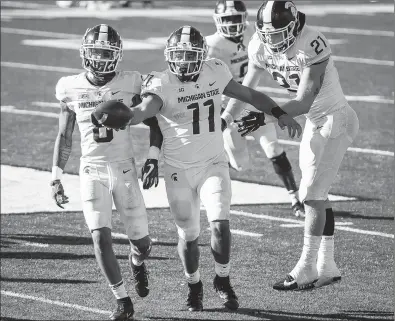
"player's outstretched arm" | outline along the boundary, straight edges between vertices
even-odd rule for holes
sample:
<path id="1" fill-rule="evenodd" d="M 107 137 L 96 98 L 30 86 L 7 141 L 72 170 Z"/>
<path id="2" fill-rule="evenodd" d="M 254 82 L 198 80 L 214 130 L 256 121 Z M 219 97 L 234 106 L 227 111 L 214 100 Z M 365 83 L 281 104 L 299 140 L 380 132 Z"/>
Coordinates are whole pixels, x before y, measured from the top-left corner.
<path id="1" fill-rule="evenodd" d="M 258 68 L 250 59 L 248 66 L 248 70 L 243 80 L 242 85 L 248 87 L 255 89 L 258 84 L 262 74 L 265 70 Z M 246 107 L 244 102 L 233 98 L 229 100 L 229 101 L 223 113 L 224 115 L 228 114 L 232 115 L 232 118 L 235 119 L 239 116 L 242 110 Z"/>
<path id="2" fill-rule="evenodd" d="M 147 159 L 141 171 L 141 179 L 143 183 L 143 189 L 150 189 L 153 185 L 158 186 L 159 181 L 158 172 L 159 174 L 158 162 L 160 151 L 162 144 L 163 140 L 163 136 L 159 127 L 158 122 L 156 117 L 145 119 L 144 124 L 150 127 L 150 147 L 148 152 Z"/>
<path id="3" fill-rule="evenodd" d="M 162 107 L 163 103 L 162 99 L 158 96 L 154 94 L 147 94 L 142 97 L 142 102 L 137 106 L 132 108 L 131 118 L 129 121 L 129 125 L 135 125 L 142 122 L 147 119 L 156 116 L 159 112 Z"/>
<path id="4" fill-rule="evenodd" d="M 289 136 L 293 138 L 297 132 L 298 138 L 302 132 L 302 129 L 299 123 L 297 122 L 290 116 L 285 112 L 268 96 L 251 88 L 242 85 L 238 83 L 232 79 L 225 88 L 223 93 L 228 96 L 234 98 L 238 99 L 252 105 L 257 109 L 269 115 L 273 116 L 278 119 L 279 126 L 283 129 L 286 127 L 288 128 Z M 227 115 L 220 116 L 229 124 L 234 119 L 226 118 Z"/>
<path id="5" fill-rule="evenodd" d="M 305 68 L 302 73 L 300 83 L 298 89 L 296 98 L 293 99 L 281 106 L 281 109 L 293 117 L 304 114 L 308 113 L 315 99 L 319 93 L 323 83 L 325 75 L 325 71 L 328 63 L 329 58 L 325 57 L 324 59 L 310 66 Z"/>
<path id="6" fill-rule="evenodd" d="M 74 130 L 76 118 L 75 112 L 68 108 L 66 101 L 61 101 L 60 104 L 61 111 L 59 117 L 59 130 L 55 142 L 53 158 L 52 177 L 51 185 L 52 187 L 52 196 L 59 207 L 63 208 L 62 204 L 68 203 L 68 197 L 64 194 L 64 190 L 60 180 L 64 169 L 69 158 L 71 153 L 72 145 L 72 135 Z"/>

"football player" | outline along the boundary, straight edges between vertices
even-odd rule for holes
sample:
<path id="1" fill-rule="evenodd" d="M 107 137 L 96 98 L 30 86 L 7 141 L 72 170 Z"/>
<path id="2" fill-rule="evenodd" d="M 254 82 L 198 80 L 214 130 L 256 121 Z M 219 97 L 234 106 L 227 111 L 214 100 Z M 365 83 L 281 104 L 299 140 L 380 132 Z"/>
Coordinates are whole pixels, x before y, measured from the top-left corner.
<path id="1" fill-rule="evenodd" d="M 330 284 L 341 280 L 341 275 L 334 259 L 334 214 L 328 199 L 328 192 L 336 176 L 345 153 L 357 134 L 359 127 L 359 123 L 356 113 L 349 105 L 342 91 L 337 70 L 334 64 L 329 43 L 323 34 L 305 24 L 305 15 L 298 11 L 294 3 L 290 1 L 264 1 L 257 13 L 256 33 L 251 40 L 248 48 L 249 60 L 249 68 L 243 84 L 254 87 L 265 70 L 271 74 L 274 80 L 289 91 L 291 99 L 280 108 L 292 116 L 306 115 L 306 122 L 299 152 L 299 163 L 302 173 L 299 196 L 304 203 L 306 213 L 303 250 L 300 259 L 294 268 L 285 278 L 272 286 L 278 290 L 303 290 Z M 262 122 L 254 115 L 246 115 L 241 127 L 245 133 L 258 127 Z M 237 113 L 241 106 L 236 100 L 231 100 L 225 112 Z"/>
<path id="2" fill-rule="evenodd" d="M 211 248 L 215 263 L 215 277 L 213 283 L 215 288 L 224 302 L 225 307 L 234 310 L 239 306 L 238 299 L 229 280 L 231 237 L 229 222 L 231 195 L 231 182 L 221 129 L 233 121 L 229 113 L 226 118 L 220 118 L 222 94 L 242 100 L 255 106 L 262 105 L 268 114 L 277 117 L 281 128 L 287 127 L 291 137 L 301 133 L 301 126 L 278 107 L 276 103 L 264 94 L 237 83 L 225 63 L 218 59 L 206 59 L 207 49 L 205 39 L 195 27 L 183 26 L 172 33 L 168 39 L 164 53 L 169 67 L 165 72 L 153 72 L 144 80 L 142 88 L 142 103 L 131 109 L 130 124 L 137 124 L 147 118 L 157 115 L 159 126 L 163 135 L 164 178 L 171 212 L 174 217 L 179 236 L 178 252 L 184 267 L 189 289 L 187 304 L 189 311 L 201 311 L 203 307 L 203 286 L 200 279 L 198 238 L 200 233 L 200 200 L 205 207 L 211 231 Z M 105 126 L 106 115 L 98 107 L 92 115 L 95 119 L 102 120 Z"/>
<path id="3" fill-rule="evenodd" d="M 217 32 L 206 37 L 209 58 L 218 58 L 227 64 L 235 80 L 242 83 L 248 69 L 248 55 L 246 46 L 251 38 L 255 31 L 255 27 L 247 22 L 247 10 L 243 1 L 231 1 L 219 0 L 216 5 L 214 16 Z M 278 141 L 276 129 L 274 123 L 269 123 L 251 134 L 260 145 L 266 155 L 271 161 L 273 165 L 275 173 L 279 176 L 290 196 L 292 212 L 296 217 L 304 217 L 304 210 L 303 206 L 298 199 L 298 188 L 293 173 L 291 165 L 284 150 Z M 224 132 L 224 137 L 225 147 L 231 167 L 238 171 L 245 170 L 250 166 L 250 159 L 246 139 L 238 133 L 236 124 L 231 124 Z M 229 98 L 223 95 L 223 109 L 227 105 Z"/>
<path id="4" fill-rule="evenodd" d="M 61 181 L 61 176 L 71 152 L 72 138 L 75 122 L 77 122 L 81 133 L 81 147 L 80 178 L 82 207 L 86 222 L 92 236 L 96 259 L 100 268 L 110 285 L 112 291 L 117 300 L 118 308 L 111 316 L 111 320 L 130 320 L 133 315 L 133 305 L 126 291 L 119 266 L 112 247 L 111 229 L 112 205 L 113 201 L 124 225 L 131 245 L 129 260 L 137 293 L 142 297 L 147 296 L 149 291 L 146 267 L 144 261 L 151 251 L 151 241 L 149 235 L 146 208 L 138 183 L 130 127 L 117 131 L 101 126 L 92 124 L 91 113 L 96 106 L 108 100 L 118 100 L 130 107 L 139 103 L 142 78 L 137 71 L 116 71 L 123 54 L 122 40 L 118 32 L 109 25 L 101 24 L 88 29 L 83 37 L 80 54 L 85 72 L 75 75 L 60 78 L 56 86 L 56 96 L 60 103 L 59 131 L 55 143 L 51 184 L 56 204 L 61 207 L 68 202 Z M 151 144 L 160 148 L 162 141 L 160 130 L 154 120 L 151 120 Z"/>

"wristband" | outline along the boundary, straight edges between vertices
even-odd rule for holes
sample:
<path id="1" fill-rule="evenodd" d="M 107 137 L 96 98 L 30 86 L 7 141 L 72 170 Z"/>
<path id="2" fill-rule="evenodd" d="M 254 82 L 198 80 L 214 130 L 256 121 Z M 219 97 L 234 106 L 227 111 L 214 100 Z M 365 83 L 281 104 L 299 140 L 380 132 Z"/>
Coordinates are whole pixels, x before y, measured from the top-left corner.
<path id="1" fill-rule="evenodd" d="M 158 147 L 154 146 L 150 146 L 147 157 L 147 159 L 154 159 L 158 160 L 159 159 L 160 149 Z"/>
<path id="2" fill-rule="evenodd" d="M 52 169 L 52 180 L 60 180 L 61 176 L 63 172 L 63 171 L 60 167 L 56 166 L 53 166 Z"/>
<path id="3" fill-rule="evenodd" d="M 225 111 L 224 111 L 221 116 L 221 118 L 225 120 L 226 124 L 228 125 L 234 121 L 233 116 L 229 113 Z"/>
<path id="4" fill-rule="evenodd" d="M 272 108 L 271 111 L 272 115 L 279 120 L 280 116 L 287 114 L 286 112 L 281 109 L 281 108 L 277 106 L 277 107 Z"/>

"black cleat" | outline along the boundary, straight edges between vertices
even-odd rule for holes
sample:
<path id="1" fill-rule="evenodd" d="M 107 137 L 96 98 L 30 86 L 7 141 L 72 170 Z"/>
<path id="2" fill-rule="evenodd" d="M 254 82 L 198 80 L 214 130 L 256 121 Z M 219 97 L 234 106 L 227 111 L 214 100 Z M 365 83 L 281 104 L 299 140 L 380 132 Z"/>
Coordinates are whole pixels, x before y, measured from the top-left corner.
<path id="1" fill-rule="evenodd" d="M 117 309 L 110 315 L 110 320 L 117 321 L 126 321 L 133 320 L 133 316 L 134 312 L 133 304 L 131 300 L 127 303 L 118 303 Z"/>
<path id="2" fill-rule="evenodd" d="M 135 266 L 132 262 L 131 255 L 129 255 L 129 262 L 132 272 L 133 276 L 133 280 L 137 294 L 141 297 L 146 297 L 149 293 L 148 274 L 145 263 L 144 263 L 140 266 Z"/>
<path id="3" fill-rule="evenodd" d="M 299 285 L 296 281 L 291 275 L 287 274 L 285 278 L 279 281 L 273 285 L 273 289 L 281 291 L 297 291 L 310 290 L 315 288 L 315 283 L 316 283 L 318 279 L 316 279 L 311 282 L 301 285 Z"/>
<path id="4" fill-rule="evenodd" d="M 188 283 L 189 293 L 188 291 L 187 306 L 189 311 L 202 311 L 203 309 L 203 285 L 201 281 L 197 282 L 199 283 L 193 284 Z"/>
<path id="5" fill-rule="evenodd" d="M 305 214 L 304 205 L 299 201 L 293 205 L 292 206 L 292 211 L 294 215 L 295 216 L 301 218 L 305 218 Z"/>
<path id="6" fill-rule="evenodd" d="M 225 307 L 231 310 L 237 310 L 239 306 L 238 299 L 234 291 L 232 286 L 230 285 L 230 281 L 229 276 L 225 277 L 220 277 L 216 275 L 213 282 L 214 288 L 221 298 L 223 299 Z"/>

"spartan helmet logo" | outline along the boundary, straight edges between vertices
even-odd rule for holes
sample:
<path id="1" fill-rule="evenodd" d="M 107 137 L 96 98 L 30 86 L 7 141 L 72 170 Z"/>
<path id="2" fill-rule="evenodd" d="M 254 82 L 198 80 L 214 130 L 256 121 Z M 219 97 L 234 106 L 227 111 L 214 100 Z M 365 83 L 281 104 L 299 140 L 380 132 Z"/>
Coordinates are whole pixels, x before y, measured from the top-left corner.
<path id="1" fill-rule="evenodd" d="M 171 175 L 171 179 L 176 182 L 178 181 L 177 174 L 178 173 L 174 173 Z"/>
<path id="2" fill-rule="evenodd" d="M 296 17 L 297 13 L 297 10 L 295 6 L 292 2 L 286 2 L 285 4 L 285 8 L 288 9 L 290 9 L 293 16 Z"/>

